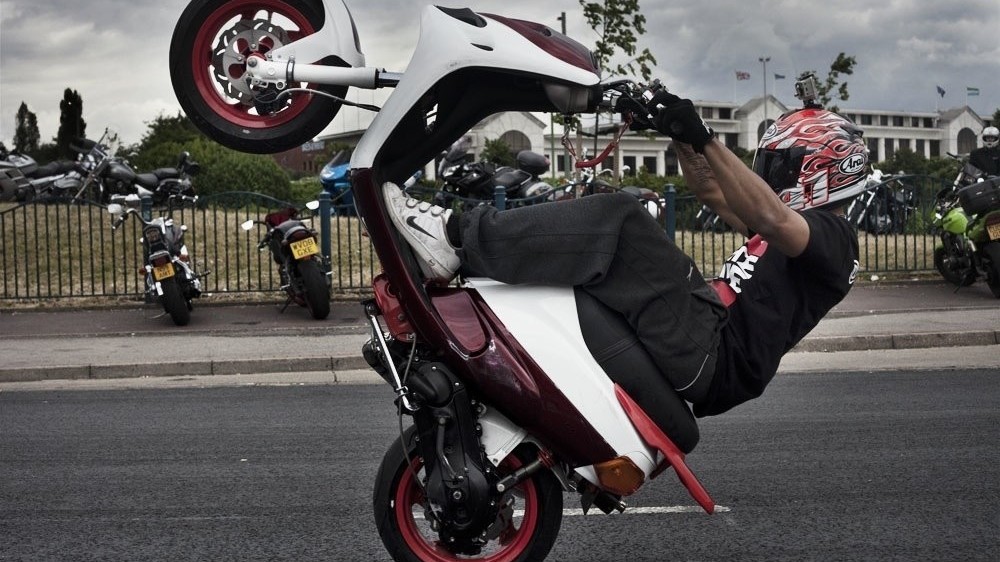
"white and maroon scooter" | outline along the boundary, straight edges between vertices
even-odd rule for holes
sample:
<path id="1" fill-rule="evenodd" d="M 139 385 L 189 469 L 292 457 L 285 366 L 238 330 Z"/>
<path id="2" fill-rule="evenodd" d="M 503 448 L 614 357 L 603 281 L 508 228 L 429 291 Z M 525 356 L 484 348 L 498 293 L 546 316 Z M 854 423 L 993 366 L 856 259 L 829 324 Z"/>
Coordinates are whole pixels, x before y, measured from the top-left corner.
<path id="1" fill-rule="evenodd" d="M 181 16 L 171 44 L 171 70 L 175 90 L 186 112 L 205 133 L 235 149 L 268 153 L 298 145 L 324 128 L 340 108 L 346 87 L 396 87 L 353 152 L 351 178 L 356 204 L 384 270 L 374 281 L 374 298 L 363 302 L 373 333 L 363 352 L 371 365 L 395 388 L 397 412 L 413 421 L 384 455 L 374 490 L 375 519 L 383 542 L 395 560 L 445 561 L 458 560 L 523 561 L 544 559 L 558 535 L 565 492 L 579 493 L 585 510 L 595 506 L 608 513 L 627 508 L 622 499 L 671 466 L 697 502 L 710 514 L 715 504 L 683 461 L 698 441 L 698 429 L 690 410 L 657 370 L 620 315 L 571 287 L 510 286 L 488 279 L 467 279 L 446 288 L 425 282 L 411 252 L 387 216 L 380 189 L 386 182 L 402 183 L 483 118 L 501 111 L 594 112 L 606 94 L 628 92 L 621 83 L 602 86 L 592 53 L 578 43 L 540 24 L 462 9 L 427 7 L 423 12 L 420 38 L 408 68 L 401 75 L 366 66 L 347 6 L 336 0 L 194 0 Z"/>

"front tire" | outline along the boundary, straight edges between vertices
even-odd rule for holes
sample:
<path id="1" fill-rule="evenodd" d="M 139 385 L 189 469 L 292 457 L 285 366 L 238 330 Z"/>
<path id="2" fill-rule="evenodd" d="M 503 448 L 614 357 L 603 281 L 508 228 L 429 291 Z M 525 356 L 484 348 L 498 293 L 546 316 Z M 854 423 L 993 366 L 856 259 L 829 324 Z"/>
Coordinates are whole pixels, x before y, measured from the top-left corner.
<path id="1" fill-rule="evenodd" d="M 187 325 L 190 320 L 190 311 L 186 300 L 175 277 L 171 277 L 160 282 L 162 293 L 160 297 L 160 301 L 166 313 L 170 315 L 175 325 L 182 326 Z"/>
<path id="2" fill-rule="evenodd" d="M 326 277 L 317 261 L 313 260 L 298 262 L 298 268 L 302 283 L 306 306 L 314 319 L 321 320 L 328 317 L 330 310 L 330 292 Z"/>
<path id="3" fill-rule="evenodd" d="M 175 27 L 169 51 L 169 68 L 174 91 L 182 108 L 196 126 L 213 140 L 239 151 L 255 153 L 276 153 L 300 146 L 320 133 L 339 111 L 342 104 L 326 97 L 304 92 L 296 92 L 276 103 L 275 107 L 261 111 L 254 103 L 255 93 L 246 84 L 246 58 L 251 54 L 265 55 L 271 50 L 315 33 L 324 23 L 323 1 L 311 0 L 192 0 L 182 14 Z M 288 83 L 286 88 L 305 87 L 323 91 L 341 98 L 346 95 L 347 87 L 296 83 Z M 330 56 L 320 61 L 298 61 L 337 66 L 347 66 L 340 58 Z"/>
<path id="4" fill-rule="evenodd" d="M 959 287 L 963 287 L 971 285 L 975 279 L 975 275 L 970 273 L 967 269 L 953 269 L 949 267 L 949 253 L 945 247 L 937 247 L 934 251 L 934 263 L 935 267 L 945 280 L 950 283 Z"/>
<path id="5" fill-rule="evenodd" d="M 559 483 L 548 470 L 543 469 L 515 487 L 510 496 L 515 500 L 514 509 L 523 510 L 523 516 L 509 519 L 497 538 L 488 543 L 481 554 L 474 556 L 459 555 L 450 551 L 438 541 L 438 536 L 423 515 L 427 509 L 427 499 L 414 474 L 421 478 L 423 462 L 415 442 L 416 430 L 411 426 L 391 446 L 383 459 L 377 475 L 373 499 L 376 525 L 383 543 L 394 560 L 409 562 L 456 562 L 460 560 L 477 560 L 491 562 L 524 562 L 544 559 L 554 543 L 561 525 L 563 497 Z M 528 461 L 517 451 L 502 462 L 497 470 L 505 475 Z"/>

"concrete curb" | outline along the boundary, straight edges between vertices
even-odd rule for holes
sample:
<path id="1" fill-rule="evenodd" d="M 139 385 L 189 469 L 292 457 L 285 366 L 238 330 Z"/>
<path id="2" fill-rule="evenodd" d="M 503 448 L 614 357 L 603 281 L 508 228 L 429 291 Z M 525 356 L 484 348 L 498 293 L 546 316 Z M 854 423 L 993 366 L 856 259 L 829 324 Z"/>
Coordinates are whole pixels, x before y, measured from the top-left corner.
<path id="1" fill-rule="evenodd" d="M 833 336 L 805 338 L 791 351 L 796 352 L 824 352 L 917 349 L 923 348 L 980 346 L 1000 344 L 1000 330 L 958 332 L 897 334 L 849 336 Z"/>
<path id="2" fill-rule="evenodd" d="M 55 380 L 69 380 L 194 376 L 325 371 L 335 372 L 368 369 L 368 365 L 361 356 L 327 357 L 281 359 L 277 358 L 267 359 L 177 362 L 165 363 L 142 363 L 75 366 L 58 366 L 11 369 L 0 369 L 0 382 L 21 382 Z"/>

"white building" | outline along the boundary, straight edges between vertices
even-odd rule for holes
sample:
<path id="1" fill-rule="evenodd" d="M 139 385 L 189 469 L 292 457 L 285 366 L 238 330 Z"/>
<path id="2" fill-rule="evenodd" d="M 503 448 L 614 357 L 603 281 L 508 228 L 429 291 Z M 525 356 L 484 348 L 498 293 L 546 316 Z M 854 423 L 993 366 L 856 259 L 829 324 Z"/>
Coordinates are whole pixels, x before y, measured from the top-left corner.
<path id="1" fill-rule="evenodd" d="M 905 148 L 927 157 L 941 157 L 948 153 L 967 154 L 979 146 L 981 129 L 990 124 L 967 106 L 934 112 L 912 112 L 877 110 L 841 109 L 840 113 L 851 119 L 863 129 L 873 163 L 891 158 L 896 150 Z M 562 128 L 550 122 L 549 116 L 524 112 L 510 112 L 490 116 L 468 132 L 472 140 L 471 153 L 478 157 L 488 140 L 502 139 L 513 151 L 530 150 L 547 155 L 553 163 L 553 172 L 560 175 L 566 174 L 568 153 L 562 144 Z M 726 102 L 696 101 L 695 105 L 702 117 L 718 134 L 720 139 L 731 148 L 740 147 L 749 151 L 755 148 L 767 125 L 791 109 L 772 96 L 754 98 L 742 105 Z M 618 150 L 601 167 L 635 171 L 642 167 L 656 175 L 679 175 L 679 168 L 668 139 L 651 133 L 628 131 L 621 139 Z M 581 159 L 600 152 L 614 139 L 615 125 L 601 122 L 597 128 L 600 132 L 595 141 L 592 120 L 578 140 L 575 134 L 571 140 L 572 145 L 582 144 Z M 356 144 L 363 130 L 324 136 L 319 139 Z M 428 165 L 427 174 L 434 173 Z"/>

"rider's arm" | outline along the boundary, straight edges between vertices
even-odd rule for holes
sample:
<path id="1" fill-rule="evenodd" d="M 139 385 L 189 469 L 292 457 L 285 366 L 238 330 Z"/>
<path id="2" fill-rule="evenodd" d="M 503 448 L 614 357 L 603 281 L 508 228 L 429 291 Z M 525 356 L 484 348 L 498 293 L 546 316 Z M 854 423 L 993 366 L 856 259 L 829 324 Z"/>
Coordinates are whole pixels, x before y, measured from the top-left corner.
<path id="1" fill-rule="evenodd" d="M 768 185 L 727 148 L 713 138 L 705 145 L 703 154 L 712 171 L 727 206 L 745 225 L 747 229 L 761 235 L 768 244 L 787 256 L 794 257 L 802 253 L 808 244 L 810 231 L 807 222 L 796 212 L 784 205 Z"/>
<path id="2" fill-rule="evenodd" d="M 673 146 L 678 157 L 681 169 L 688 186 L 699 201 L 709 207 L 718 214 L 720 218 L 735 230 L 746 236 L 748 232 L 746 225 L 739 219 L 728 205 L 714 173 L 705 158 L 695 152 L 691 146 L 684 143 L 674 142 Z"/>

